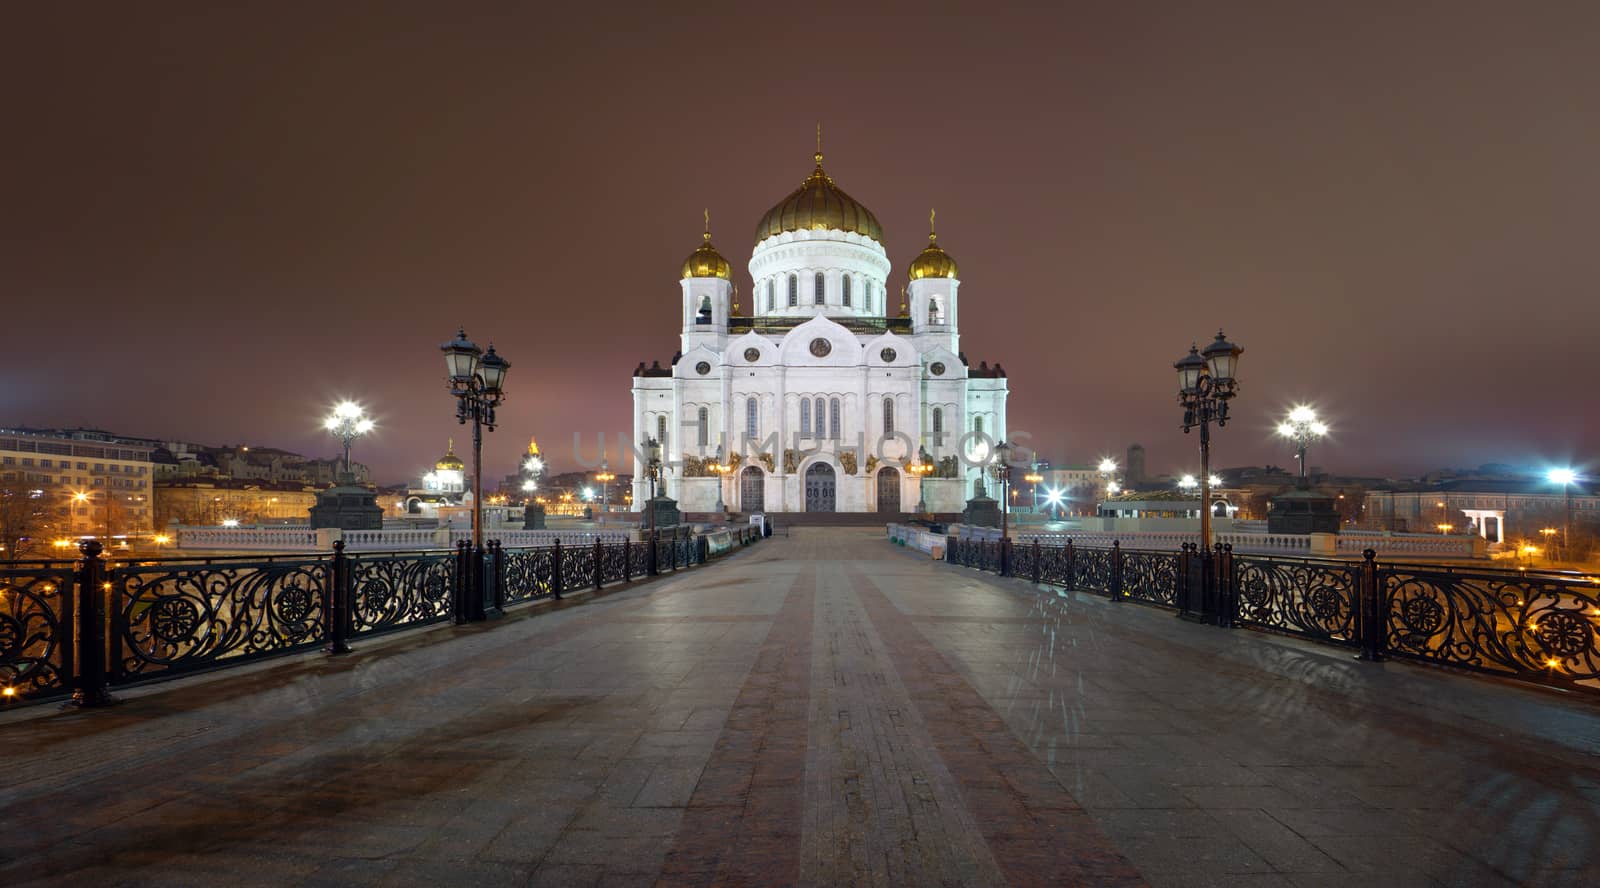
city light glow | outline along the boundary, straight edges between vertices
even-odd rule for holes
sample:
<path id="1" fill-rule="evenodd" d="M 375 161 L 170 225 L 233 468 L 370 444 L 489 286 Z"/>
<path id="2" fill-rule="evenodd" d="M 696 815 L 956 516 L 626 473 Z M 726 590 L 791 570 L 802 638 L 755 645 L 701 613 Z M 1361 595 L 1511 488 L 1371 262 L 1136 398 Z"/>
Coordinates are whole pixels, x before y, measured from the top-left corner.
<path id="1" fill-rule="evenodd" d="M 1208 482 L 1211 487 L 1221 487 L 1223 484 L 1223 480 L 1219 475 L 1212 474 L 1208 476 Z"/>
<path id="2" fill-rule="evenodd" d="M 545 463 L 540 456 L 531 456 L 522 464 L 525 471 L 536 474 L 543 471 Z"/>
<path id="3" fill-rule="evenodd" d="M 1054 507 L 1060 506 L 1064 503 L 1065 497 L 1065 491 L 1061 488 L 1046 488 L 1046 494 L 1045 501 L 1047 505 Z"/>
<path id="4" fill-rule="evenodd" d="M 1576 471 L 1570 468 L 1552 468 L 1547 473 L 1547 479 L 1552 483 L 1566 485 L 1575 482 L 1578 478 Z"/>
<path id="5" fill-rule="evenodd" d="M 1109 457 L 1105 457 L 1098 463 L 1098 471 L 1105 473 L 1115 473 L 1118 469 L 1118 465 L 1115 459 Z"/>
<path id="6" fill-rule="evenodd" d="M 1184 474 L 1178 482 L 1178 486 L 1182 489 L 1187 490 L 1191 490 L 1197 488 L 1199 483 L 1194 475 Z"/>
<path id="7" fill-rule="evenodd" d="M 239 520 L 234 518 L 227 518 L 222 521 L 222 527 L 235 528 L 239 526 Z"/>

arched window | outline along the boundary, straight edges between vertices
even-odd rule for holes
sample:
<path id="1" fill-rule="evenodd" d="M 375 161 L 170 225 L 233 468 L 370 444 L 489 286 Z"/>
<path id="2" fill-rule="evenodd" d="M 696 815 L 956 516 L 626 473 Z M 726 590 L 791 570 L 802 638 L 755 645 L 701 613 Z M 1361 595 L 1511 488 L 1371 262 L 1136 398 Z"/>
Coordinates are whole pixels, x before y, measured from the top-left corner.
<path id="1" fill-rule="evenodd" d="M 984 432 L 984 418 L 980 415 L 974 416 L 974 432 L 981 436 Z"/>
<path id="2" fill-rule="evenodd" d="M 657 429 L 656 439 L 663 452 L 668 452 L 667 431 L 667 417 L 663 414 L 658 414 L 656 423 Z"/>
<path id="3" fill-rule="evenodd" d="M 937 299 L 930 299 L 928 310 L 928 322 L 931 324 L 938 324 L 942 322 L 942 318 Z"/>
<path id="4" fill-rule="evenodd" d="M 943 422 L 943 417 L 942 408 L 934 407 L 932 411 L 932 433 L 936 446 L 942 444 Z"/>
<path id="5" fill-rule="evenodd" d="M 892 397 L 885 397 L 883 400 L 883 433 L 885 437 L 892 437 L 895 433 L 894 401 Z"/>
<path id="6" fill-rule="evenodd" d="M 775 310 L 775 282 L 769 279 L 768 284 L 766 306 L 768 312 Z"/>
<path id="7" fill-rule="evenodd" d="M 759 430 L 758 425 L 758 405 L 755 397 L 748 397 L 746 401 L 746 433 L 748 438 L 753 439 L 757 438 Z"/>
<path id="8" fill-rule="evenodd" d="M 697 440 L 698 446 L 703 447 L 708 445 L 709 428 L 708 413 L 708 408 L 703 406 L 698 408 L 697 413 Z"/>
<path id="9" fill-rule="evenodd" d="M 816 438 L 821 439 L 827 437 L 827 425 L 825 419 L 825 410 L 826 404 L 825 399 L 819 396 L 815 401 L 816 425 Z"/>
<path id="10" fill-rule="evenodd" d="M 788 306 L 793 307 L 798 306 L 798 280 L 796 275 L 791 274 L 788 278 L 788 289 L 787 302 Z"/>
<path id="11" fill-rule="evenodd" d="M 814 275 L 814 304 L 820 305 L 824 303 L 824 275 L 819 272 Z"/>
<path id="12" fill-rule="evenodd" d="M 810 437 L 811 425 L 811 401 L 807 398 L 802 398 L 800 402 L 800 431 L 801 437 L 806 438 Z"/>
<path id="13" fill-rule="evenodd" d="M 838 441 L 841 437 L 840 404 L 839 398 L 832 398 L 830 404 L 830 420 L 831 438 Z"/>
<path id="14" fill-rule="evenodd" d="M 843 277 L 842 282 L 842 304 L 850 307 L 852 299 L 851 287 L 852 283 L 851 279 L 848 275 Z"/>

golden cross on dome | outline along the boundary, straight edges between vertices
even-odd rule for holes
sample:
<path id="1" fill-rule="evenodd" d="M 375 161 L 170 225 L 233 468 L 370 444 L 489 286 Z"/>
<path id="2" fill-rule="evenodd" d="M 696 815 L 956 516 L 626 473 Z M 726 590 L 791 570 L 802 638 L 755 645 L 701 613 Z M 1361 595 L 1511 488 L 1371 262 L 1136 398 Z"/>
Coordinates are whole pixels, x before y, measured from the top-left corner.
<path id="1" fill-rule="evenodd" d="M 936 229 L 935 224 L 936 212 L 934 209 L 930 209 L 930 234 L 929 236 L 930 242 L 936 241 Z"/>
<path id="2" fill-rule="evenodd" d="M 816 135 L 816 152 L 814 156 L 816 162 L 820 167 L 823 157 L 821 146 L 821 124 L 819 120 L 817 124 Z"/>
<path id="3" fill-rule="evenodd" d="M 709 229 L 709 209 L 705 207 L 704 212 L 705 227 L 704 232 L 704 239 L 709 243 L 711 237 Z"/>

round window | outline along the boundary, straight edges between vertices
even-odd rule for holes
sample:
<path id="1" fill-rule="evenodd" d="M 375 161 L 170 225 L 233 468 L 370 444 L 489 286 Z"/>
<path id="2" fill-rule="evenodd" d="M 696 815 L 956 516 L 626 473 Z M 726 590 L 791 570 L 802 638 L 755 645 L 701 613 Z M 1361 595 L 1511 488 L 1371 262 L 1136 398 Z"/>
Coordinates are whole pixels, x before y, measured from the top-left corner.
<path id="1" fill-rule="evenodd" d="M 831 353 L 831 344 L 826 338 L 817 338 L 812 340 L 809 346 L 810 352 L 815 356 L 820 358 L 825 357 Z"/>
<path id="2" fill-rule="evenodd" d="M 940 376 L 944 374 L 946 369 L 945 365 L 941 362 L 935 362 L 930 365 L 929 369 L 932 374 L 936 376 Z"/>
<path id="3" fill-rule="evenodd" d="M 891 363 L 895 361 L 898 353 L 892 348 L 885 348 L 880 352 L 880 356 L 883 361 L 887 363 Z"/>
<path id="4" fill-rule="evenodd" d="M 696 363 L 695 369 L 698 374 L 703 376 L 709 374 L 711 367 L 709 363 L 704 361 Z"/>
<path id="5" fill-rule="evenodd" d="M 749 347 L 744 352 L 744 357 L 747 362 L 756 362 L 760 357 L 760 351 L 754 347 Z"/>

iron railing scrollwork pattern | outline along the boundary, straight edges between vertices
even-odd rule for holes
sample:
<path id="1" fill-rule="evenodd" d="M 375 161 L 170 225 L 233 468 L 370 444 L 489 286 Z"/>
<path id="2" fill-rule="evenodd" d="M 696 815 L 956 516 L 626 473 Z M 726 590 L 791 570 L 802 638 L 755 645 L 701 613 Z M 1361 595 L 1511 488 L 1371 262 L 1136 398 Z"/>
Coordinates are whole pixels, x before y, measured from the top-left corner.
<path id="1" fill-rule="evenodd" d="M 1353 562 L 1294 560 L 1242 555 L 1233 557 L 1234 570 L 1232 576 L 1238 600 L 1233 617 L 1242 625 L 1349 646 L 1359 645 L 1360 580 L 1361 564 Z"/>
<path id="2" fill-rule="evenodd" d="M 454 590 L 457 584 L 457 557 L 454 552 L 430 553 L 390 555 L 350 555 L 352 635 L 362 635 L 380 633 L 449 619 L 452 615 Z"/>
<path id="3" fill-rule="evenodd" d="M 1384 645 L 1389 654 L 1514 676 L 1533 675 L 1565 681 L 1595 683 L 1600 677 L 1600 585 L 1571 579 L 1506 572 L 1459 572 L 1407 566 L 1385 566 L 1379 570 L 1379 615 L 1385 628 Z"/>
<path id="4" fill-rule="evenodd" d="M 51 697 L 66 693 L 72 689 L 73 667 L 75 571 L 71 565 L 44 564 L 29 566 L 19 565 L 0 570 L 0 686 L 25 699 Z"/>
<path id="5" fill-rule="evenodd" d="M 111 645 L 110 680 L 119 682 L 204 669 L 235 661 L 312 647 L 320 643 L 326 633 L 323 591 L 332 580 L 331 564 L 327 559 L 138 564 L 111 568 L 107 576 L 111 589 Z"/>
<path id="6" fill-rule="evenodd" d="M 1137 601 L 1171 607 L 1177 607 L 1177 582 L 1179 567 L 1179 557 L 1178 553 L 1122 550 L 1121 591 L 1125 597 Z"/>
<path id="7" fill-rule="evenodd" d="M 505 591 L 505 599 L 508 604 L 519 602 L 537 600 L 549 597 L 554 593 L 555 565 L 555 549 L 551 547 L 532 548 L 504 548 L 505 575 L 502 580 Z"/>
<path id="8" fill-rule="evenodd" d="M 1587 578 L 1441 566 L 1379 565 L 1369 548 L 1361 561 L 1236 555 L 1226 544 L 1206 553 L 1187 543 L 1180 552 L 1123 551 L 1115 542 L 1111 548 L 1075 546 L 1069 538 L 1066 545 L 1045 545 L 1032 540 L 1011 549 L 1011 575 L 1042 583 L 1170 607 L 1202 622 L 1243 626 L 1361 650 L 1361 659 L 1376 660 L 1396 656 L 1538 682 L 1563 684 L 1594 692 L 1600 691 L 1600 584 Z M 999 573 L 1001 566 L 999 542 L 947 535 L 944 559 L 951 564 Z"/>

